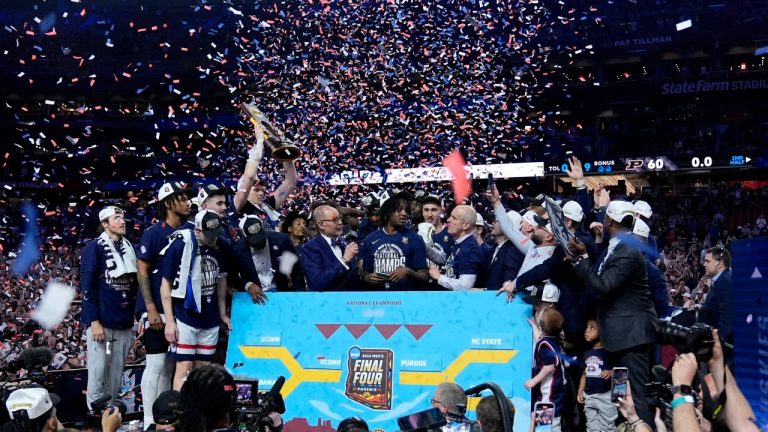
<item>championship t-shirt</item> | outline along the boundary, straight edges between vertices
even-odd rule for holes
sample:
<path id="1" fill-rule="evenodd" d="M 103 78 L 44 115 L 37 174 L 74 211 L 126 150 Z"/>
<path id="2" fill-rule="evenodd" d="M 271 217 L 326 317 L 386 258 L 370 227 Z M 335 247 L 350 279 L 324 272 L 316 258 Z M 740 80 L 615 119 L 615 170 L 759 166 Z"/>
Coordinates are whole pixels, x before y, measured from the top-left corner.
<path id="1" fill-rule="evenodd" d="M 607 361 L 607 351 L 603 348 L 589 350 L 584 354 L 585 372 L 585 386 L 584 390 L 587 395 L 609 392 L 611 388 L 611 379 L 605 379 L 601 377 L 602 372 L 606 370 L 611 370 Z"/>
<path id="2" fill-rule="evenodd" d="M 219 278 L 226 276 L 226 272 L 223 268 L 224 264 L 220 254 L 213 248 L 198 245 L 195 260 L 200 260 L 201 266 L 201 308 L 200 312 L 185 307 L 185 299 L 179 298 L 173 298 L 173 310 L 175 318 L 184 323 L 195 328 L 204 329 L 218 327 L 220 320 L 218 307 L 217 286 Z M 162 260 L 161 269 L 161 275 L 173 284 L 176 279 L 181 266 L 184 247 L 184 241 L 178 237 L 171 243 Z"/>
<path id="3" fill-rule="evenodd" d="M 421 237 L 410 229 L 403 229 L 393 234 L 388 234 L 382 229 L 378 229 L 367 236 L 363 242 L 359 253 L 363 260 L 363 268 L 366 272 L 370 272 L 385 276 L 400 267 L 406 267 L 416 270 L 427 268 L 425 245 Z M 401 291 L 418 289 L 416 285 L 410 278 L 406 277 L 397 282 L 388 281 L 383 285 L 383 289 Z M 375 285 L 379 289 L 382 285 Z"/>

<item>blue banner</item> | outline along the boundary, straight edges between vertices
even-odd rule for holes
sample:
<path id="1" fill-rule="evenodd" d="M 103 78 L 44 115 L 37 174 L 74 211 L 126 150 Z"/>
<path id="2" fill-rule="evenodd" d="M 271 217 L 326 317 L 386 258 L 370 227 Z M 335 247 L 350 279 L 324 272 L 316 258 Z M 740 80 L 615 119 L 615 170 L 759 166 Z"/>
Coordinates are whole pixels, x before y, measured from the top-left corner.
<path id="1" fill-rule="evenodd" d="M 732 276 L 732 319 L 734 339 L 734 372 L 738 385 L 753 408 L 759 424 L 765 427 L 768 423 L 768 306 L 761 303 L 768 300 L 768 248 L 768 237 L 733 242 L 731 248 L 733 261 Z"/>
<path id="2" fill-rule="evenodd" d="M 498 383 L 516 407 L 515 430 L 527 430 L 530 419 L 530 394 L 522 385 L 531 375 L 533 341 L 530 326 L 531 307 L 518 299 L 509 304 L 491 292 L 354 292 L 350 293 L 272 293 L 266 306 L 254 305 L 246 293 L 235 293 L 232 309 L 232 332 L 229 339 L 226 365 L 235 376 L 259 379 L 260 388 L 267 391 L 281 374 L 287 378 L 282 391 L 286 404 L 284 432 L 333 431 L 341 420 L 353 416 L 366 420 L 372 430 L 397 431 L 397 418 L 429 408 L 437 385 L 445 381 L 453 381 L 465 388 L 489 381 Z M 473 409 L 479 399 L 470 397 L 469 408 Z"/>

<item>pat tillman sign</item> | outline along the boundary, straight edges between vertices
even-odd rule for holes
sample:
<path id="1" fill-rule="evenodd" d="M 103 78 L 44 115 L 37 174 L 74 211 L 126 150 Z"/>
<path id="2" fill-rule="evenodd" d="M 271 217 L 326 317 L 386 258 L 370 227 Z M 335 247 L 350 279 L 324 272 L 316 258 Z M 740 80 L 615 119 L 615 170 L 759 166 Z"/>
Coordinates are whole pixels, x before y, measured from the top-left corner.
<path id="1" fill-rule="evenodd" d="M 373 430 L 397 431 L 397 418 L 432 407 L 430 401 L 440 382 L 453 381 L 465 388 L 489 381 L 498 383 L 516 406 L 530 406 L 530 394 L 522 385 L 530 377 L 533 344 L 529 322 L 530 307 L 518 299 L 508 304 L 492 292 L 312 292 L 296 293 L 274 292 L 265 306 L 254 305 L 247 293 L 235 293 L 232 310 L 232 331 L 229 338 L 226 366 L 235 376 L 259 379 L 259 389 L 268 390 L 279 376 L 287 378 L 282 390 L 287 409 L 284 415 L 284 432 L 333 431 L 341 420 L 353 416 L 365 419 Z M 520 408 L 514 424 L 525 430 L 530 418 Z M 470 397 L 469 406 L 471 412 L 479 399 Z"/>

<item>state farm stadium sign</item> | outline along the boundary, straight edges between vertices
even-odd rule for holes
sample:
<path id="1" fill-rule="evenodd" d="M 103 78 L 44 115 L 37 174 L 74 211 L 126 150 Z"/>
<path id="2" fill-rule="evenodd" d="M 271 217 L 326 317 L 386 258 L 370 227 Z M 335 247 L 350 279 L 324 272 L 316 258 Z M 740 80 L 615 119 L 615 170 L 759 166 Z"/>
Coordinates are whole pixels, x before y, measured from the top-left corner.
<path id="1" fill-rule="evenodd" d="M 741 91 L 764 90 L 768 90 L 768 79 L 745 79 L 743 80 L 732 80 L 712 81 L 708 80 L 688 81 L 677 83 L 667 83 L 662 86 L 661 95 L 687 94 L 717 92 Z"/>

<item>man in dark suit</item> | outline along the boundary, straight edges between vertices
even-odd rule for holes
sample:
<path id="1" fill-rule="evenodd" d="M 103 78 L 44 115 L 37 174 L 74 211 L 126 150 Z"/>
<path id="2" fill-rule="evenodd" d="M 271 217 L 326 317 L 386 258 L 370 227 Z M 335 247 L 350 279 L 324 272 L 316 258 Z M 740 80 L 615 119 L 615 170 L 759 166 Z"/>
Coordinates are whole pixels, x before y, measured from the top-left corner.
<path id="1" fill-rule="evenodd" d="M 731 305 L 731 291 L 732 277 L 730 252 L 721 246 L 708 249 L 704 259 L 704 265 L 706 273 L 713 281 L 701 311 L 701 321 L 706 323 L 718 329 L 719 334 L 723 341 L 732 342 Z M 732 354 L 732 350 L 726 350 L 726 354 Z"/>
<path id="2" fill-rule="evenodd" d="M 347 244 L 339 237 L 342 230 L 342 224 L 339 212 L 331 206 L 323 205 L 314 210 L 313 217 L 318 235 L 304 245 L 302 249 L 301 264 L 306 276 L 309 291 L 333 291 L 340 290 L 353 291 L 359 289 L 360 282 L 355 263 L 355 258 L 358 252 L 358 245 L 353 242 Z"/>
<path id="3" fill-rule="evenodd" d="M 643 385 L 649 381 L 655 337 L 654 324 L 657 319 L 649 289 L 645 258 L 641 251 L 628 245 L 625 240 L 630 235 L 635 219 L 634 205 L 625 201 L 611 201 L 607 208 L 604 228 L 611 238 L 608 247 L 593 264 L 587 253 L 585 244 L 576 238 L 570 239 L 569 246 L 575 258 L 573 263 L 575 272 L 585 282 L 585 294 L 595 301 L 600 332 L 612 366 L 628 368 L 632 395 L 639 417 L 648 424 L 653 424 L 653 415 L 650 410 L 649 401 L 643 394 Z"/>
<path id="4" fill-rule="evenodd" d="M 513 242 L 508 239 L 501 229 L 498 221 L 494 221 L 492 225 L 492 235 L 495 237 L 497 245 L 492 254 L 490 262 L 487 268 L 487 273 L 486 288 L 491 291 L 498 291 L 506 281 L 511 281 L 515 279 L 523 262 L 525 255 L 517 249 Z M 510 218 L 515 226 L 520 229 L 522 222 L 521 214 L 511 209 L 507 214 Z"/>
<path id="5" fill-rule="evenodd" d="M 232 246 L 232 253 L 238 269 L 237 273 L 238 287 L 242 286 L 248 292 L 255 303 L 264 304 L 268 299 L 265 292 L 274 291 L 305 291 L 306 289 L 302 268 L 298 263 L 298 254 L 290 238 L 285 234 L 273 231 L 268 231 L 263 220 L 255 215 L 247 215 L 240 219 L 239 226 L 243 236 Z"/>

